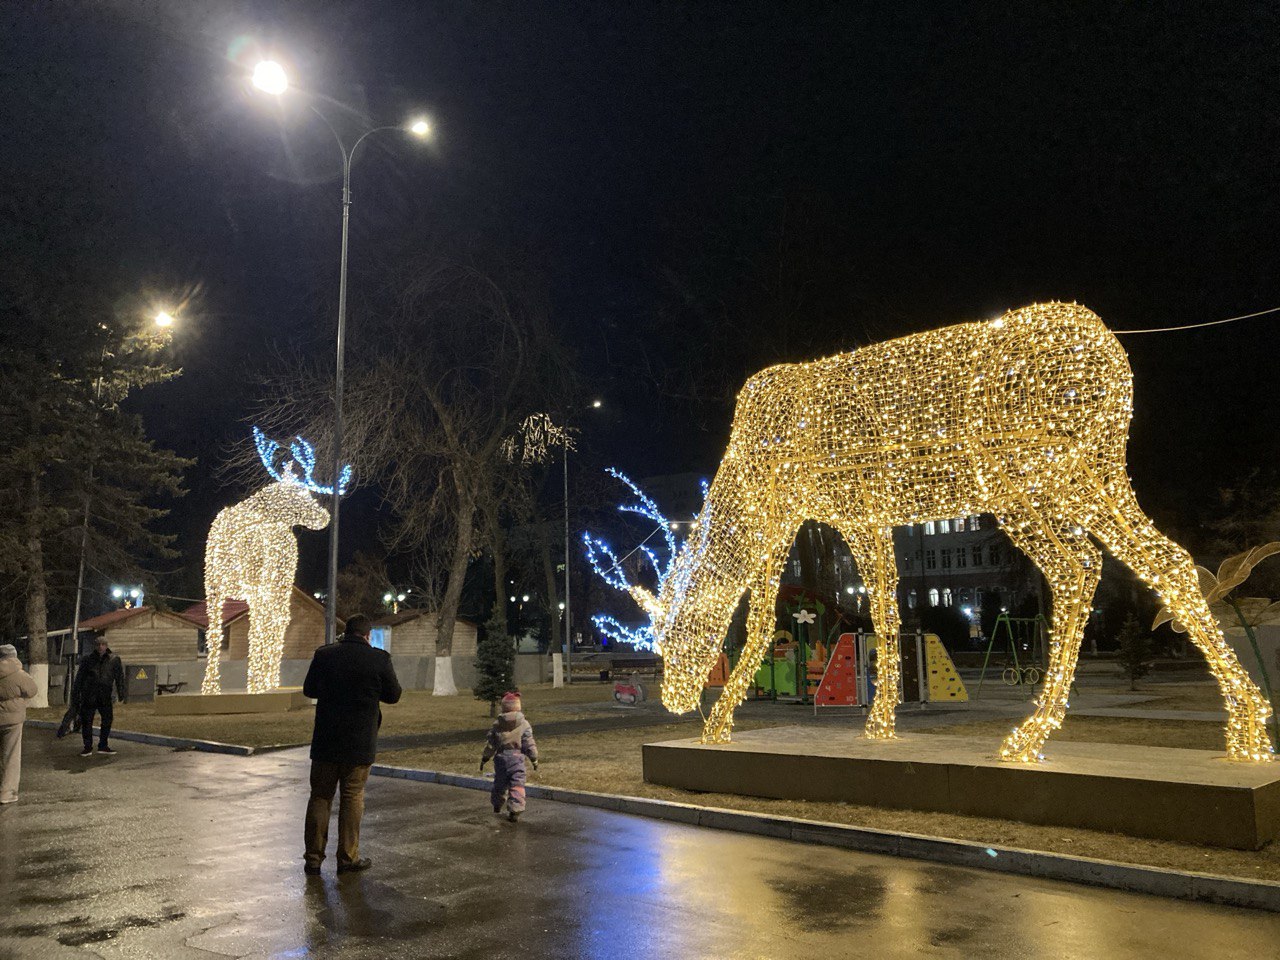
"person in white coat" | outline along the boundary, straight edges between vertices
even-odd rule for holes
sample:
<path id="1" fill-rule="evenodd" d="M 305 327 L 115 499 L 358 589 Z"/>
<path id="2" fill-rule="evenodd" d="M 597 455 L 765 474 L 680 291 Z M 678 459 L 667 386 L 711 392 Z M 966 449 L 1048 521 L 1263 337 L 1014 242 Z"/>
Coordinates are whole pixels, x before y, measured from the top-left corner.
<path id="1" fill-rule="evenodd" d="M 21 769 L 21 746 L 23 727 L 28 702 L 37 696 L 38 688 L 32 677 L 23 671 L 14 645 L 3 643 L 0 647 L 0 804 L 9 804 L 17 801 Z"/>

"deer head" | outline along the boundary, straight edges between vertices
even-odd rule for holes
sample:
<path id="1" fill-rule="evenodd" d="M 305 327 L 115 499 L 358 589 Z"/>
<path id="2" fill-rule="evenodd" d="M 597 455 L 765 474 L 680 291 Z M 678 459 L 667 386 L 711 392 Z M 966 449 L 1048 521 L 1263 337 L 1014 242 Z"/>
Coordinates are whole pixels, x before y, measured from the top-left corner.
<path id="1" fill-rule="evenodd" d="M 333 489 L 315 483 L 313 477 L 315 461 L 313 447 L 299 436 L 290 446 L 294 458 L 277 470 L 274 457 L 280 445 L 265 436 L 258 428 L 254 426 L 253 435 L 261 459 L 268 472 L 277 482 L 256 495 L 257 507 L 275 520 L 289 527 L 298 526 L 318 530 L 327 526 L 330 519 L 328 512 L 311 494 L 330 495 Z M 351 466 L 345 466 L 340 477 L 339 494 L 343 492 L 351 477 Z"/>

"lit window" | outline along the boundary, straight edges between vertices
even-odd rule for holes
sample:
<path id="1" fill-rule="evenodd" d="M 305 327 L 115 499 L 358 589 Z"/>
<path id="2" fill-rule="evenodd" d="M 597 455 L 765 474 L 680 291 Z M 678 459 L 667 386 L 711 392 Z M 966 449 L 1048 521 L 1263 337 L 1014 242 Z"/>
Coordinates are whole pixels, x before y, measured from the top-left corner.
<path id="1" fill-rule="evenodd" d="M 974 515 L 969 518 L 969 529 L 972 531 L 977 531 L 981 529 L 980 518 L 978 515 Z"/>
<path id="2" fill-rule="evenodd" d="M 944 534 L 951 532 L 951 520 L 942 520 L 938 522 L 938 532 Z"/>
<path id="3" fill-rule="evenodd" d="M 375 627 L 370 630 L 369 637 L 369 642 L 371 646 L 385 651 L 389 651 L 391 629 L 387 627 Z"/>
<path id="4" fill-rule="evenodd" d="M 955 532 L 964 532 L 965 528 L 965 522 L 964 518 L 959 518 L 954 521 L 954 528 Z"/>
<path id="5" fill-rule="evenodd" d="M 916 590 L 912 589 L 908 592 L 907 600 L 908 608 L 912 610 L 916 609 L 917 605 L 917 594 Z"/>
<path id="6" fill-rule="evenodd" d="M 952 597 L 952 591 L 948 588 L 944 588 L 942 592 L 942 605 L 945 607 L 951 607 L 953 602 Z"/>
<path id="7" fill-rule="evenodd" d="M 939 602 L 939 591 L 935 588 L 931 588 L 928 593 L 929 601 L 929 605 L 932 607 L 937 607 Z"/>
<path id="8" fill-rule="evenodd" d="M 935 523 L 932 521 L 926 521 L 923 526 L 925 535 L 931 535 L 935 534 Z"/>

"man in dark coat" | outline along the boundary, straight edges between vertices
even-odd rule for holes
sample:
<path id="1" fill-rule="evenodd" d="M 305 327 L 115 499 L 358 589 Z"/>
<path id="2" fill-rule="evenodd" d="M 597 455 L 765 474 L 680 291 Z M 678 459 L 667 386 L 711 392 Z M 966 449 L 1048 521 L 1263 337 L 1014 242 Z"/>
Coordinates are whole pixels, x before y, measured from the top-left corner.
<path id="1" fill-rule="evenodd" d="M 337 643 L 316 650 L 303 686 L 304 695 L 318 700 L 311 747 L 310 797 L 305 820 L 305 873 L 319 874 L 327 844 L 329 823 L 334 791 L 341 784 L 337 856 L 339 873 L 363 870 L 371 866 L 371 859 L 359 857 L 359 835 L 364 803 L 364 790 L 376 752 L 376 739 L 381 720 L 380 703 L 395 704 L 403 693 L 388 653 L 369 645 L 370 619 L 360 613 L 347 621 L 345 633 Z"/>
<path id="2" fill-rule="evenodd" d="M 98 753 L 109 755 L 116 753 L 109 745 L 109 736 L 113 721 L 113 691 L 123 705 L 126 701 L 126 689 L 123 669 L 120 657 L 110 650 L 105 635 L 97 638 L 94 651 L 82 659 L 74 682 L 73 701 L 78 702 L 83 743 L 82 757 L 93 756 L 93 719 L 96 711 L 100 716 Z"/>

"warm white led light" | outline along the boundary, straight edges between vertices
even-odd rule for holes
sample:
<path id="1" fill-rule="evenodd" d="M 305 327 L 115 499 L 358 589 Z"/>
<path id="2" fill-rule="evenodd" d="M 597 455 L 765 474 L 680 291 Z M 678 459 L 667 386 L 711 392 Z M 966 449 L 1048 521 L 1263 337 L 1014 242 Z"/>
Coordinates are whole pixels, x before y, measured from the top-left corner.
<path id="1" fill-rule="evenodd" d="M 664 656 L 663 704 L 679 714 L 698 708 L 705 680 L 718 659 L 730 616 L 744 592 L 750 591 L 747 644 L 704 725 L 706 742 L 728 741 L 735 707 L 743 700 L 775 631 L 775 602 L 783 564 L 800 524 L 810 519 L 834 526 L 849 544 L 865 586 L 876 631 L 877 692 L 865 726 L 869 738 L 893 738 L 900 669 L 897 574 L 892 535 L 893 526 L 991 512 L 1012 540 L 1043 571 L 1053 594 L 1053 614 L 1048 667 L 1035 711 L 1006 738 L 1000 753 L 1007 760 L 1034 761 L 1064 717 L 1085 623 L 1102 567 L 1096 540 L 1155 590 L 1205 655 L 1227 705 L 1226 751 L 1233 760 L 1270 760 L 1273 752 L 1265 728 L 1270 708 L 1238 661 L 1202 597 L 1192 560 L 1184 549 L 1160 533 L 1138 505 L 1127 472 L 1125 450 L 1132 409 L 1132 376 L 1124 350 L 1095 314 L 1076 304 L 1051 303 L 1016 309 L 993 321 L 964 324 L 886 342 L 810 363 L 773 366 L 752 377 L 739 394 L 730 441 L 697 523 L 655 596 L 632 586 L 629 590 L 651 617 L 654 641 Z"/>
<path id="2" fill-rule="evenodd" d="M 208 657 L 201 693 L 219 694 L 223 604 L 230 599 L 241 599 L 249 605 L 247 690 L 252 694 L 277 689 L 299 552 L 293 526 L 321 530 L 329 523 L 329 513 L 314 499 L 311 472 L 315 459 L 309 445 L 299 439 L 293 446 L 294 461 L 278 474 L 279 479 L 240 503 L 222 509 L 214 520 L 206 546 L 205 573 Z M 267 470 L 277 476 L 272 459 L 277 446 L 255 429 L 255 439 Z M 303 476 L 295 476 L 294 463 L 301 468 Z"/>

